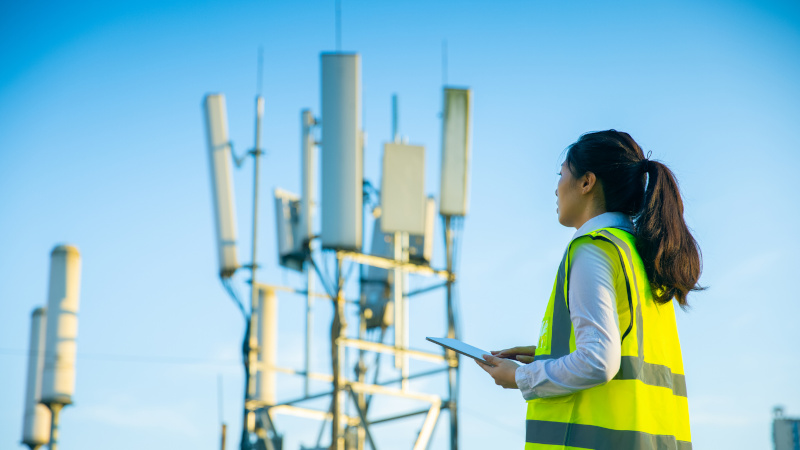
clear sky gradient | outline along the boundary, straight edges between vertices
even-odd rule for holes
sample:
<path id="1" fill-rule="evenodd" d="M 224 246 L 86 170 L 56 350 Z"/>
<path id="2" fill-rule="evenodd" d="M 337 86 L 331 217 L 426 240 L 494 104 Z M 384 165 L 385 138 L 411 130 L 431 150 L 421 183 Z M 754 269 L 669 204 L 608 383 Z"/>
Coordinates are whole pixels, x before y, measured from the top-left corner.
<path id="1" fill-rule="evenodd" d="M 448 43 L 447 83 L 474 89 L 470 212 L 465 223 L 459 278 L 460 317 L 464 340 L 489 350 L 534 343 L 561 255 L 574 230 L 558 225 L 554 191 L 562 150 L 585 132 L 610 128 L 627 131 L 648 151 L 674 169 L 684 195 L 687 220 L 704 253 L 703 292 L 690 295 L 691 311 L 678 312 L 695 448 L 764 449 L 771 447 L 770 415 L 773 405 L 784 404 L 789 414 L 800 415 L 800 332 L 796 282 L 800 246 L 793 230 L 800 221 L 796 184 L 800 155 L 800 4 L 786 1 L 559 2 L 463 1 L 356 2 L 342 1 L 342 49 L 362 54 L 364 124 L 368 135 L 364 177 L 379 185 L 382 144 L 391 137 L 391 94 L 400 95 L 400 132 L 426 148 L 426 192 L 438 195 L 443 39 Z M 271 189 L 300 190 L 300 109 L 310 108 L 319 115 L 319 53 L 335 49 L 333 1 L 305 2 L 118 1 L 4 2 L 0 6 L 0 377 L 0 449 L 19 448 L 30 312 L 46 302 L 50 250 L 62 241 L 81 250 L 83 266 L 75 405 L 62 412 L 61 449 L 218 448 L 217 377 L 223 375 L 223 417 L 229 426 L 229 449 L 236 445 L 241 424 L 242 371 L 239 352 L 244 322 L 218 282 L 207 154 L 200 101 L 207 92 L 225 92 L 235 151 L 240 154 L 253 146 L 253 106 L 258 48 L 264 47 L 263 93 L 266 103 L 263 137 L 260 280 L 300 287 L 304 279 L 277 267 Z M 461 402 L 462 449 L 522 448 L 525 404 L 518 391 L 502 391 L 478 366 L 464 360 Z M 303 300 L 281 295 L 279 365 L 301 368 Z M 412 299 L 411 347 L 433 350 L 423 337 L 444 334 L 443 294 L 436 293 Z M 241 260 L 249 260 L 252 181 L 251 161 L 235 173 Z M 421 424 L 418 417 L 375 430 L 380 448 L 409 448 Z M 315 443 L 316 422 L 280 417 L 288 450 Z M 330 304 L 317 302 L 315 370 L 327 370 Z M 299 395 L 299 382 L 279 377 L 279 400 Z M 447 449 L 447 417 L 444 413 L 431 448 Z M 415 386 L 443 393 L 442 378 Z M 444 264 L 439 241 L 435 266 Z M 402 404 L 375 406 L 387 413 Z M 430 280 L 412 278 L 412 286 L 423 286 Z"/>

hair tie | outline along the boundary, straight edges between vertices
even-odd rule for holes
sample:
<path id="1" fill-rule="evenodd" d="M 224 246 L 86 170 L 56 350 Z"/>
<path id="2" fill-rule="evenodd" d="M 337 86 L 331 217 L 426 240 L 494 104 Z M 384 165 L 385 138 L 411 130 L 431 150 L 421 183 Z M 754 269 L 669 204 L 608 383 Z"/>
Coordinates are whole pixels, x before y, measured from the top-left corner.
<path id="1" fill-rule="evenodd" d="M 649 159 L 652 153 L 651 149 L 644 158 L 639 161 L 639 162 L 642 172 L 649 172 L 651 168 L 652 163 Z"/>

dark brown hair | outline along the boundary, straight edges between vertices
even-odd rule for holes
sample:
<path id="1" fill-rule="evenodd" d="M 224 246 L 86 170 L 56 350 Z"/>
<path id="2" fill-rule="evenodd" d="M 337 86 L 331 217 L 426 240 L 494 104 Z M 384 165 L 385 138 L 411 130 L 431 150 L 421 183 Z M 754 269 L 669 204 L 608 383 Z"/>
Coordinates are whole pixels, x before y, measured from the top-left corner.
<path id="1" fill-rule="evenodd" d="M 567 151 L 566 162 L 576 179 L 589 171 L 595 174 L 604 193 L 606 210 L 610 212 L 620 212 L 633 216 L 637 250 L 643 261 L 655 301 L 660 304 L 667 303 L 674 297 L 682 308 L 688 306 L 687 299 L 688 292 L 705 289 L 697 284 L 702 270 L 701 251 L 683 219 L 683 204 L 677 182 L 671 170 L 660 162 L 647 159 L 642 150 L 629 134 L 612 130 L 583 134 Z"/>

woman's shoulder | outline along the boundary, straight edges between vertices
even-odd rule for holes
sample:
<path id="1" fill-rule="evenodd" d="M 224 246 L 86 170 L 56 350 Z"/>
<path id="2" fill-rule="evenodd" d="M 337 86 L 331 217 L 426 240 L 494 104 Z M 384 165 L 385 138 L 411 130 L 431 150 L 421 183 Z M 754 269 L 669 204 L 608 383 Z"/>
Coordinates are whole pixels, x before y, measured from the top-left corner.
<path id="1" fill-rule="evenodd" d="M 594 237 L 591 233 L 579 237 L 573 240 L 570 244 L 570 266 L 577 264 L 586 267 L 609 272 L 613 274 L 617 274 L 621 266 L 618 251 L 615 244 L 611 241 L 604 239 L 593 238 Z"/>

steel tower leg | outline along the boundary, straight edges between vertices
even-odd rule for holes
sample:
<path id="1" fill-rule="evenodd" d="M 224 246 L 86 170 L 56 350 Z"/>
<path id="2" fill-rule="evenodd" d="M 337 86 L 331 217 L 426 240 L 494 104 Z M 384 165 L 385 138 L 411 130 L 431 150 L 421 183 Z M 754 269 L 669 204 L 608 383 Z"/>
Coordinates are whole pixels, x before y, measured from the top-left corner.
<path id="1" fill-rule="evenodd" d="M 334 317 L 331 329 L 333 387 L 332 410 L 332 435 L 331 450 L 344 450 L 345 441 L 343 416 L 345 400 L 343 394 L 344 383 L 343 376 L 343 368 L 345 352 L 345 347 L 339 341 L 345 336 L 346 328 L 344 309 L 345 304 L 342 267 L 343 263 L 342 258 L 337 254 L 337 293 Z"/>
<path id="2" fill-rule="evenodd" d="M 448 406 L 450 419 L 450 446 L 451 450 L 458 450 L 458 417 L 459 373 L 459 361 L 458 354 L 450 350 L 446 350 L 446 357 L 449 365 L 448 374 L 449 400 Z M 456 338 L 456 329 L 453 298 L 453 277 L 449 276 L 446 284 L 447 296 L 447 337 L 452 339 Z M 454 246 L 452 228 L 452 219 L 449 215 L 444 217 L 445 227 L 445 235 L 446 267 L 448 272 L 452 274 L 453 268 L 453 248 Z"/>

